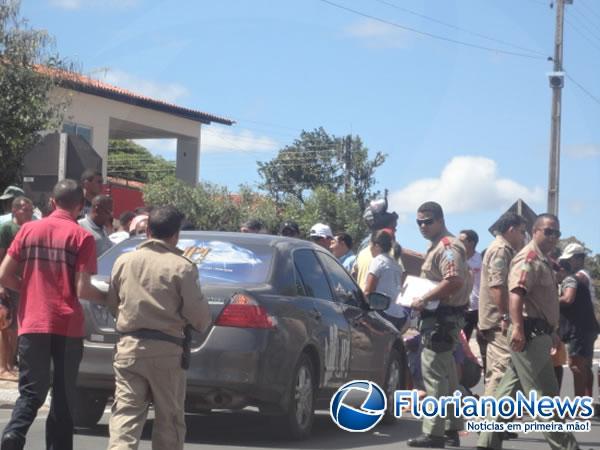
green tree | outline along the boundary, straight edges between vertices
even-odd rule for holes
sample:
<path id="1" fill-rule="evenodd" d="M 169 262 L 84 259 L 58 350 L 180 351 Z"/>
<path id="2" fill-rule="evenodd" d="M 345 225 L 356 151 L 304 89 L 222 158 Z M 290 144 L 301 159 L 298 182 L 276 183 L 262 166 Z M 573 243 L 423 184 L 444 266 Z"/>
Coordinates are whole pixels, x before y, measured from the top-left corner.
<path id="1" fill-rule="evenodd" d="M 347 194 L 343 192 L 333 192 L 326 188 L 317 188 L 309 194 L 303 203 L 295 201 L 288 202 L 284 207 L 286 218 L 292 219 L 296 221 L 305 233 L 317 222 L 325 223 L 329 225 L 334 233 L 344 231 L 351 235 L 356 243 L 363 237 L 366 232 L 366 227 L 362 218 L 362 211 L 357 201 L 351 194 Z"/>
<path id="2" fill-rule="evenodd" d="M 34 146 L 41 138 L 40 132 L 56 129 L 61 122 L 66 101 L 56 98 L 51 98 L 52 89 L 58 84 L 57 70 L 67 69 L 65 62 L 52 52 L 53 42 L 50 36 L 44 31 L 31 29 L 26 20 L 20 17 L 20 0 L 0 0 L 0 159 L 2 166 L 0 173 L 0 188 L 10 184 L 20 184 L 21 180 L 24 153 Z"/>
<path id="3" fill-rule="evenodd" d="M 107 167 L 108 176 L 144 182 L 163 177 L 175 174 L 175 163 L 172 161 L 167 161 L 163 157 L 154 155 L 144 147 L 130 140 L 111 140 L 109 143 L 108 162 Z"/>
<path id="4" fill-rule="evenodd" d="M 274 234 L 277 233 L 281 222 L 281 212 L 274 200 L 255 191 L 249 185 L 241 185 L 239 188 L 239 224 L 253 218 L 261 220 L 267 231 Z"/>
<path id="5" fill-rule="evenodd" d="M 303 204 L 308 193 L 322 187 L 332 192 L 343 192 L 352 196 L 362 211 L 373 194 L 372 189 L 375 183 L 374 175 L 377 168 L 385 162 L 386 155 L 380 152 L 376 153 L 373 159 L 369 159 L 369 153 L 359 136 L 336 137 L 327 133 L 322 127 L 311 131 L 302 131 L 299 138 L 279 151 L 277 156 L 271 161 L 258 163 L 258 172 L 262 179 L 260 188 L 266 191 L 278 204 L 291 197 Z"/>
<path id="6" fill-rule="evenodd" d="M 197 229 L 206 230 L 235 231 L 239 230 L 240 216 L 240 208 L 234 201 L 230 193 L 226 188 L 209 183 L 202 183 L 194 187 L 172 176 L 169 176 L 147 184 L 143 190 L 145 203 L 152 206 L 170 205 L 174 206 L 184 213 L 186 217 Z"/>
<path id="7" fill-rule="evenodd" d="M 336 155 L 340 150 L 340 142 L 333 137 L 327 134 L 322 127 L 313 131 L 302 131 L 299 138 L 295 140 L 292 144 L 281 149 L 276 157 L 271 161 L 258 163 L 258 171 L 263 181 L 260 187 L 266 191 L 279 202 L 286 196 L 290 196 L 304 203 L 305 191 L 314 189 L 319 186 L 325 187 L 332 190 L 338 190 L 342 180 L 339 175 L 339 162 Z"/>

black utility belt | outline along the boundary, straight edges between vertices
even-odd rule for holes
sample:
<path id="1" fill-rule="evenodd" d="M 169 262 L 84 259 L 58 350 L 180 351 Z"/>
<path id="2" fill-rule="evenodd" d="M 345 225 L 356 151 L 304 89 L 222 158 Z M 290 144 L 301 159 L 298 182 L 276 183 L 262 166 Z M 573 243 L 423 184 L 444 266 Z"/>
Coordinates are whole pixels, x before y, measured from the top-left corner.
<path id="1" fill-rule="evenodd" d="M 458 306 L 458 307 L 443 305 L 440 304 L 436 309 L 432 311 L 427 309 L 421 311 L 421 318 L 432 317 L 458 316 L 464 316 L 468 306 Z"/>
<path id="2" fill-rule="evenodd" d="M 546 320 L 538 318 L 533 318 L 525 317 L 523 320 L 524 332 L 527 339 L 531 339 L 538 336 L 545 335 L 551 335 L 554 331 L 554 327 L 551 326 Z"/>
<path id="3" fill-rule="evenodd" d="M 135 331 L 125 332 L 119 333 L 121 337 L 126 336 L 130 336 L 142 339 L 147 339 L 164 341 L 173 343 L 181 347 L 184 347 L 184 339 L 175 337 L 162 332 L 157 330 L 147 329 L 140 329 Z"/>

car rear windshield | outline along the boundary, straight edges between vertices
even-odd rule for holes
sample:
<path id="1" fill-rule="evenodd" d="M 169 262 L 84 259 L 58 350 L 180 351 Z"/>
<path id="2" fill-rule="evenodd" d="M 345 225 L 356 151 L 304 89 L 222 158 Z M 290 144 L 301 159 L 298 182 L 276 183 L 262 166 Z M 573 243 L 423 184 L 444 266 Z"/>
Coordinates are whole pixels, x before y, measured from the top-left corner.
<path id="1" fill-rule="evenodd" d="M 208 284 L 259 284 L 266 283 L 273 257 L 273 248 L 263 245 L 242 244 L 218 239 L 194 238 L 187 237 L 179 240 L 178 247 L 184 250 L 187 257 L 197 263 L 201 283 Z M 105 277 L 109 276 L 116 259 L 122 254 L 133 251 L 143 241 L 135 239 L 125 241 L 114 247 L 100 258 L 98 264 L 98 274 Z"/>

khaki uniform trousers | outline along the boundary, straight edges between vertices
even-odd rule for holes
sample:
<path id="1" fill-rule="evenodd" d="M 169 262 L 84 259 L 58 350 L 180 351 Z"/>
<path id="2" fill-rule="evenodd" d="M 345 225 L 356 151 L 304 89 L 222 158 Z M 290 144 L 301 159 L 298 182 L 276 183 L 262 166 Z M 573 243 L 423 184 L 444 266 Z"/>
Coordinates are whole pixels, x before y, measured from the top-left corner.
<path id="1" fill-rule="evenodd" d="M 150 402 L 154 407 L 155 416 L 152 433 L 152 450 L 183 450 L 186 428 L 184 410 L 186 383 L 186 372 L 181 367 L 181 356 L 141 357 L 126 358 L 117 356 L 113 364 L 116 380 L 115 396 L 109 426 L 109 450 L 133 450 L 138 448 L 140 438 L 146 419 Z"/>
<path id="2" fill-rule="evenodd" d="M 485 386 L 484 396 L 494 396 L 496 389 L 508 368 L 511 357 L 510 352 L 509 339 L 499 330 L 486 330 L 482 332 L 487 344 L 486 357 Z"/>
<path id="3" fill-rule="evenodd" d="M 420 330 L 424 346 L 421 357 L 423 381 L 427 395 L 437 398 L 444 396 L 451 396 L 459 388 L 457 371 L 453 352 L 459 342 L 458 335 L 464 324 L 462 317 L 456 316 L 448 316 L 443 320 L 446 324 L 451 325 L 449 333 L 453 341 L 452 349 L 441 352 L 436 352 L 429 348 L 427 344 L 429 337 L 435 326 L 437 318 L 431 317 L 422 320 Z M 445 430 L 462 430 L 464 426 L 463 419 L 455 416 L 454 408 L 450 405 L 447 418 L 437 417 L 423 419 L 422 430 L 424 434 L 443 437 Z"/>
<path id="4" fill-rule="evenodd" d="M 514 398 L 518 389 L 522 386 L 524 395 L 528 396 L 531 390 L 536 390 L 539 396 L 548 396 L 553 397 L 559 395 L 559 390 L 550 355 L 552 340 L 549 335 L 541 335 L 529 340 L 523 352 L 511 352 L 511 363 L 496 390 L 495 398 L 510 396 Z M 561 432 L 542 433 L 552 450 L 576 450 L 578 446 L 573 434 Z M 478 446 L 494 449 L 502 449 L 501 433 L 482 432 L 479 437 Z M 561 419 L 557 416 L 549 419 L 537 418 L 538 421 L 561 421 Z"/>

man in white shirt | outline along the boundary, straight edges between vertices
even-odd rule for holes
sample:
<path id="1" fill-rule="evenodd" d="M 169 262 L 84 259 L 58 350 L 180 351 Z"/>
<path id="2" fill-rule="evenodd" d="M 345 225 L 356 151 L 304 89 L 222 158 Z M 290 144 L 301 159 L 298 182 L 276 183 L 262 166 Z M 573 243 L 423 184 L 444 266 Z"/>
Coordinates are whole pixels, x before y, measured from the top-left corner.
<path id="1" fill-rule="evenodd" d="M 464 329 L 467 340 L 469 340 L 474 329 L 477 328 L 479 303 L 480 280 L 481 274 L 482 257 L 480 253 L 475 250 L 479 240 L 477 232 L 469 229 L 460 231 L 459 238 L 465 247 L 466 251 L 467 261 L 473 280 L 473 287 L 470 294 L 469 307 L 465 319 L 466 323 Z"/>

